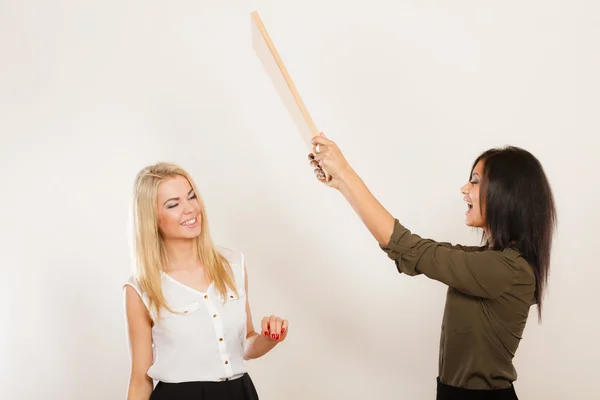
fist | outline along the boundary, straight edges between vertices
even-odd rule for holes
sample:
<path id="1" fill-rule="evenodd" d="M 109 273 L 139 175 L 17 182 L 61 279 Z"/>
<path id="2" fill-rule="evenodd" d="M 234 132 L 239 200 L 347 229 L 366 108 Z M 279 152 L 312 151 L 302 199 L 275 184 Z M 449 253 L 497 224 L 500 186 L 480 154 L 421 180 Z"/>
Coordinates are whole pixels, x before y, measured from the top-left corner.
<path id="1" fill-rule="evenodd" d="M 351 168 L 339 148 L 334 142 L 330 140 L 321 132 L 320 136 L 316 136 L 312 138 L 313 149 L 313 153 L 309 154 L 310 165 L 313 169 L 318 180 L 335 189 L 339 189 L 341 184 Z"/>
<path id="2" fill-rule="evenodd" d="M 282 342 L 287 337 L 288 329 L 288 321 L 272 315 L 269 317 L 264 317 L 262 320 L 262 333 L 267 339 L 271 341 Z"/>

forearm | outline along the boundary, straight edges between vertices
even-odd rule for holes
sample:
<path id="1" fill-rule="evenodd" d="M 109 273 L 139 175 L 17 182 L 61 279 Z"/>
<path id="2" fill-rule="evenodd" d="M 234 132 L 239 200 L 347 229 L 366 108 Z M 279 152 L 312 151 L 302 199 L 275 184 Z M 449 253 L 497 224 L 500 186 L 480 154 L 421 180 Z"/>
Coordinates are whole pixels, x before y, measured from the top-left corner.
<path id="1" fill-rule="evenodd" d="M 248 360 L 253 359 L 260 358 L 274 348 L 279 342 L 272 341 L 261 335 L 253 331 L 247 338 L 246 345 L 244 353 L 244 359 Z"/>
<path id="2" fill-rule="evenodd" d="M 344 174 L 342 178 L 342 182 L 339 189 L 349 203 L 358 215 L 380 245 L 386 245 L 388 242 L 393 232 L 395 222 L 395 218 L 388 212 L 372 194 L 359 176 L 350 167 Z"/>
<path id="3" fill-rule="evenodd" d="M 152 394 L 153 388 L 153 383 L 151 378 L 146 377 L 144 378 L 134 378 L 130 379 L 129 387 L 128 389 L 127 400 L 148 400 Z"/>

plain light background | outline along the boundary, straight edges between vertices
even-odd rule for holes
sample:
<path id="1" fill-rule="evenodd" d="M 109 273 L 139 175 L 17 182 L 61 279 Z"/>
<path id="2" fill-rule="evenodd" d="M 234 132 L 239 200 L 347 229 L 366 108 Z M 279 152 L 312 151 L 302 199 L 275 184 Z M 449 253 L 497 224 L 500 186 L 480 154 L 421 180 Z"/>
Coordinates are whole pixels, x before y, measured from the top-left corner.
<path id="1" fill-rule="evenodd" d="M 534 306 L 516 358 L 517 391 L 521 399 L 591 399 L 595 390 L 599 351 L 598 292 L 599 161 L 600 8 L 595 1 L 387 1 L 351 2 L 339 0 L 266 1 L 44 1 L 2 0 L 0 4 L 0 168 L 3 184 L 0 200 L 0 305 L 0 397 L 8 399 L 125 399 L 129 369 L 121 286 L 130 273 L 129 206 L 134 175 L 145 165 L 159 161 L 177 162 L 193 175 L 205 200 L 215 242 L 246 253 L 249 270 L 251 304 L 256 327 L 263 316 L 273 313 L 290 319 L 289 339 L 263 358 L 247 364 L 262 399 L 434 399 L 439 334 L 446 287 L 426 278 L 400 275 L 338 192 L 319 184 L 307 162 L 307 150 L 251 46 L 250 12 L 258 9 L 318 127 L 335 140 L 378 199 L 412 231 L 425 237 L 465 244 L 479 244 L 480 233 L 463 225 L 465 208 L 459 189 L 466 181 L 472 161 L 482 150 L 511 143 L 532 151 L 544 164 L 556 197 L 559 221 L 543 324 L 538 325 Z"/>

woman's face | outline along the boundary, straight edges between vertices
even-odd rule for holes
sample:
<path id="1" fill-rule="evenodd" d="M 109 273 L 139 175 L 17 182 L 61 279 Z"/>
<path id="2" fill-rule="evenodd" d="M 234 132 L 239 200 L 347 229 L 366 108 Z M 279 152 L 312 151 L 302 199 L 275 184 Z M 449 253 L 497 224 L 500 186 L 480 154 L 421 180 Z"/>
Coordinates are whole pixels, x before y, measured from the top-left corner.
<path id="1" fill-rule="evenodd" d="M 202 212 L 199 202 L 188 180 L 184 176 L 177 175 L 177 176 L 165 179 L 159 184 L 157 200 L 158 200 L 158 225 L 162 235 L 165 240 L 174 239 L 191 239 L 199 236 L 201 232 Z"/>
<path id="2" fill-rule="evenodd" d="M 470 181 L 461 188 L 461 191 L 464 195 L 464 199 L 467 203 L 466 220 L 465 222 L 467 226 L 481 228 L 485 228 L 485 218 L 484 213 L 480 206 L 480 182 L 482 178 L 484 161 L 480 160 L 473 169 Z"/>

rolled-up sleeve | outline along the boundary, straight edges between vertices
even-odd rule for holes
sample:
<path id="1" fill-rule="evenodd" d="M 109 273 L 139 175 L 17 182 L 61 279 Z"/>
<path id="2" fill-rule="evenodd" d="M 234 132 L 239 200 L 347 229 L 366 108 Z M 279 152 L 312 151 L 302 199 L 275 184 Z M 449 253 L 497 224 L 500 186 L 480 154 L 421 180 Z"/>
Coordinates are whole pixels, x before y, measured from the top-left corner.
<path id="1" fill-rule="evenodd" d="M 417 235 L 413 234 L 396 219 L 393 232 L 387 245 L 381 247 L 395 263 L 399 272 L 412 276 L 422 274 L 472 296 L 487 298 L 495 298 L 508 291 L 518 280 L 520 269 L 517 259 L 519 255 L 515 252 L 483 250 L 480 247 L 457 246 L 422 238 Z"/>

